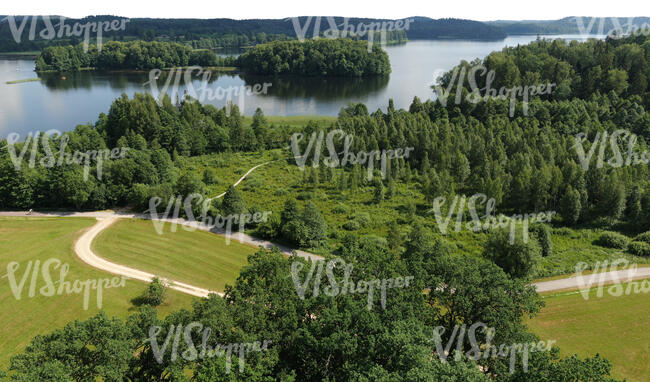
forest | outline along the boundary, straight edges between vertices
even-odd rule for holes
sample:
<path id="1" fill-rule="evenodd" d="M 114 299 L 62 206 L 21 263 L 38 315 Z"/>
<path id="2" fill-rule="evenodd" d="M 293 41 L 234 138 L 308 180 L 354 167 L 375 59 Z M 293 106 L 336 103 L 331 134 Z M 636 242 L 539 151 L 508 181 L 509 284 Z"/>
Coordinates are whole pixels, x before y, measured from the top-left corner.
<path id="1" fill-rule="evenodd" d="M 238 58 L 238 65 L 248 73 L 269 75 L 286 74 L 313 76 L 359 77 L 389 74 L 391 70 L 388 55 L 378 44 L 372 44 L 372 51 L 368 53 L 368 43 L 340 38 L 338 39 L 320 39 L 316 40 L 276 42 L 256 46 L 247 51 Z"/>
<path id="2" fill-rule="evenodd" d="M 211 50 L 193 50 L 189 47 L 178 43 L 136 41 L 130 42 L 122 42 L 112 41 L 103 45 L 101 51 L 94 45 L 90 45 L 86 52 L 82 44 L 76 45 L 46 47 L 36 60 L 36 71 L 55 71 L 59 72 L 76 71 L 86 68 L 93 68 L 99 70 L 146 70 L 158 68 L 163 69 L 193 65 L 206 66 L 234 66 L 235 58 L 228 57 L 224 58 L 216 56 Z"/>
<path id="3" fill-rule="evenodd" d="M 292 19 L 235 20 L 231 19 L 166 19 L 132 18 L 129 22 L 125 30 L 107 33 L 104 37 L 109 40 L 127 41 L 134 40 L 177 42 L 197 48 L 230 48 L 246 47 L 278 40 L 298 39 Z M 414 22 L 407 31 L 388 31 L 388 42 L 392 43 L 412 39 L 454 38 L 459 39 L 502 39 L 507 36 L 500 28 L 475 21 L 455 19 L 444 19 L 436 20 L 424 17 L 416 17 Z M 14 39 L 5 16 L 0 16 L 0 52 L 39 51 L 48 46 L 75 45 L 81 42 L 81 37 L 61 38 L 46 40 L 36 34 L 35 39 L 29 40 L 26 32 L 21 42 L 17 43 Z M 329 25 L 325 17 L 298 17 L 297 22 L 305 28 L 306 36 L 312 37 L 322 35 Z M 116 20 L 124 17 L 103 15 L 105 16 L 90 16 L 82 19 L 66 18 L 66 24 Z M 347 18 L 349 24 L 369 24 L 388 20 L 361 18 Z M 43 20 L 40 16 L 36 22 L 36 29 L 40 31 L 46 27 Z M 333 17 L 337 25 L 343 24 L 344 17 Z M 59 16 L 51 16 L 53 24 L 59 23 Z M 16 23 L 21 23 L 24 16 L 15 16 Z M 320 30 L 316 29 L 317 22 Z"/>
<path id="4" fill-rule="evenodd" d="M 591 39 L 582 43 L 574 41 L 567 44 L 561 40 L 548 40 L 540 39 L 527 45 L 505 48 L 501 51 L 491 53 L 483 59 L 478 59 L 472 62 L 462 62 L 458 68 L 465 67 L 468 72 L 471 67 L 482 65 L 489 71 L 494 71 L 494 78 L 490 88 L 496 88 L 553 83 L 557 87 L 543 99 L 560 101 L 576 98 L 587 100 L 611 93 L 636 103 L 640 103 L 646 109 L 650 108 L 650 90 L 648 82 L 650 78 L 650 40 L 647 35 L 641 33 L 621 38 L 608 38 L 604 40 Z M 449 86 L 454 69 L 441 77 L 441 85 L 445 87 Z M 488 77 L 484 74 L 476 76 L 478 88 L 484 88 Z M 465 81 L 463 90 L 470 91 L 469 83 Z M 451 91 L 455 94 L 457 86 L 453 84 Z"/>
<path id="5" fill-rule="evenodd" d="M 157 68 L 163 69 L 196 65 L 205 67 L 220 66 L 236 66 L 250 74 L 288 74 L 304 76 L 324 76 L 359 77 L 390 74 L 390 62 L 387 54 L 378 44 L 372 45 L 372 51 L 368 53 L 368 46 L 365 42 L 342 38 L 316 40 L 275 42 L 258 45 L 250 49 L 239 57 L 220 57 L 210 50 L 193 50 L 189 47 L 176 43 L 135 41 L 131 42 L 107 42 L 100 51 L 92 44 L 86 53 L 82 44 L 74 46 L 59 46 L 44 48 L 36 62 L 36 71 L 76 71 L 86 68 L 93 68 L 99 70 L 145 70 Z"/>

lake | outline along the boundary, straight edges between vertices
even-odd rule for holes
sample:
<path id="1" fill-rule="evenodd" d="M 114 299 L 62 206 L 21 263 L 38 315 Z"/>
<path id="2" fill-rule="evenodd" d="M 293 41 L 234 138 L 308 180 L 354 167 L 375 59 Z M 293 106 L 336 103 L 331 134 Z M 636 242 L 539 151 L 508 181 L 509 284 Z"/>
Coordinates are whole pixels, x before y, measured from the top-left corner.
<path id="1" fill-rule="evenodd" d="M 423 100 L 433 98 L 434 73 L 450 69 L 464 59 L 469 61 L 505 47 L 530 43 L 536 36 L 511 36 L 499 41 L 438 40 L 417 40 L 400 45 L 384 47 L 390 58 L 392 72 L 389 76 L 359 79 L 353 78 L 311 78 L 284 76 L 280 77 L 256 76 L 240 74 L 213 75 L 206 83 L 196 76 L 187 84 L 179 75 L 179 93 L 194 89 L 199 97 L 205 87 L 206 102 L 221 107 L 230 101 L 239 105 L 245 115 L 252 115 L 258 106 L 268 115 L 337 115 L 340 109 L 351 102 L 364 102 L 371 112 L 380 108 L 385 110 L 389 98 L 393 98 L 396 108 L 408 108 L 415 95 Z M 36 77 L 33 60 L 5 60 L 0 61 L 0 139 L 15 131 L 24 137 L 27 132 L 55 129 L 61 131 L 72 130 L 77 124 L 94 123 L 101 112 L 108 112 L 112 101 L 123 93 L 131 97 L 136 92 L 162 92 L 168 79 L 171 84 L 168 89 L 172 89 L 176 77 L 163 74 L 155 81 L 155 86 L 148 85 L 149 73 L 121 73 L 85 72 L 61 74 L 40 74 L 41 81 L 10 84 L 5 82 Z M 578 35 L 555 35 L 542 37 L 585 40 Z"/>

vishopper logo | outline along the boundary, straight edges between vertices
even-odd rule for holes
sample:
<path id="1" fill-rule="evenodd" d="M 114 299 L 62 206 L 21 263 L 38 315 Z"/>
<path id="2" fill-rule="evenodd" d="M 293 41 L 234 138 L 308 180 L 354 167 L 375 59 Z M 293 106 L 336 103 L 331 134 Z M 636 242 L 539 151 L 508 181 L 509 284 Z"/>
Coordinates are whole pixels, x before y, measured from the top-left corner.
<path id="1" fill-rule="evenodd" d="M 593 269 L 593 273 L 587 276 L 582 274 L 589 268 L 589 263 L 581 262 L 576 265 L 576 277 L 580 293 L 585 300 L 589 299 L 591 289 L 596 288 L 596 297 L 602 298 L 606 286 L 608 284 L 607 293 L 612 296 L 617 297 L 625 295 L 644 293 L 645 294 L 650 292 L 650 280 L 646 279 L 639 281 L 630 281 L 637 275 L 638 269 L 637 264 L 632 264 L 627 260 L 622 258 L 611 261 L 611 263 L 606 260 L 602 262 L 597 261 Z M 627 287 L 623 288 L 623 283 L 628 282 Z"/>
<path id="2" fill-rule="evenodd" d="M 149 86 L 152 95 L 161 106 L 165 93 L 171 97 L 186 98 L 203 103 L 211 101 L 220 101 L 224 100 L 228 103 L 237 104 L 240 110 L 244 111 L 245 101 L 245 97 L 250 96 L 264 94 L 268 94 L 268 88 L 272 86 L 272 83 L 266 83 L 261 84 L 220 87 L 210 87 L 210 81 L 213 71 L 207 70 L 200 66 L 191 66 L 185 69 L 183 68 L 174 68 L 165 72 L 166 77 L 161 89 L 158 88 L 158 81 L 163 73 L 162 69 L 154 69 L 149 72 L 149 81 L 145 82 L 142 86 Z M 200 87 L 196 88 L 194 84 L 194 79 L 200 76 Z M 185 87 L 184 92 L 181 96 L 181 80 Z"/>
<path id="3" fill-rule="evenodd" d="M 25 30 L 26 26 L 31 17 L 31 22 L 28 36 L 28 40 L 33 41 L 36 39 L 36 30 L 38 26 L 39 17 L 42 18 L 45 28 L 39 31 L 38 35 L 41 39 L 48 40 L 83 36 L 83 42 L 84 52 L 88 52 L 91 36 L 91 32 L 96 34 L 97 49 L 101 52 L 103 41 L 103 32 L 122 31 L 126 29 L 126 24 L 131 20 L 123 18 L 110 21 L 96 21 L 83 23 L 77 22 L 70 25 L 65 24 L 66 17 L 60 16 L 58 24 L 54 24 L 51 16 L 23 16 L 18 26 L 15 16 L 8 16 L 3 19 L 0 22 L 8 22 L 13 38 L 16 43 L 21 43 Z"/>
<path id="4" fill-rule="evenodd" d="M 617 39 L 621 38 L 627 35 L 638 34 L 646 35 L 650 34 L 650 26 L 646 23 L 635 23 L 635 17 L 622 18 L 612 17 L 592 17 L 590 18 L 576 17 L 577 26 L 581 36 L 587 38 L 596 34 L 601 35 L 605 35 L 610 38 Z M 610 28 L 606 32 L 604 28 Z M 598 25 L 596 30 L 593 28 Z"/>
<path id="5" fill-rule="evenodd" d="M 78 151 L 71 152 L 66 148 L 71 136 L 54 129 L 41 133 L 37 131 L 35 133 L 29 132 L 18 154 L 16 148 L 21 136 L 17 133 L 8 134 L 6 147 L 16 171 L 21 171 L 22 166 L 25 161 L 25 155 L 31 144 L 30 156 L 28 162 L 29 168 L 35 168 L 38 163 L 41 167 L 50 168 L 66 164 L 70 165 L 73 164 L 83 165 L 84 170 L 83 175 L 84 181 L 88 181 L 89 175 L 90 167 L 93 162 L 96 166 L 97 179 L 101 181 L 103 172 L 103 161 L 110 159 L 117 159 L 124 158 L 129 148 L 125 147 L 109 149 L 95 150 L 89 150 L 84 152 Z M 58 153 L 54 153 L 50 145 L 51 141 L 59 141 Z M 41 155 L 39 148 L 39 141 L 45 154 Z"/>
<path id="6" fill-rule="evenodd" d="M 334 17 L 329 16 L 325 18 L 329 28 L 322 33 L 327 38 L 331 39 L 351 37 L 352 38 L 358 38 L 367 37 L 368 45 L 368 52 L 372 52 L 372 47 L 374 43 L 375 33 L 380 33 L 380 44 L 385 45 L 387 41 L 387 32 L 392 31 L 405 30 L 409 30 L 410 24 L 414 22 L 414 19 L 405 19 L 390 21 L 350 24 L 349 18 L 343 18 L 342 24 L 337 24 Z M 297 38 L 302 42 L 304 41 L 314 16 L 306 17 L 304 26 L 300 26 L 300 17 L 295 17 L 291 18 Z M 320 37 L 320 32 L 322 24 L 322 16 L 317 16 L 313 26 L 313 38 L 316 39 Z"/>
<path id="7" fill-rule="evenodd" d="M 482 65 L 474 65 L 469 70 L 464 66 L 460 67 L 455 67 L 451 73 L 441 69 L 434 71 L 434 77 L 437 81 L 433 86 L 435 92 L 438 100 L 443 106 L 447 105 L 448 99 L 455 85 L 455 104 L 459 105 L 463 98 L 462 88 L 463 89 L 466 78 L 472 91 L 465 97 L 466 101 L 476 105 L 480 102 L 486 102 L 490 99 L 497 100 L 505 100 L 510 99 L 509 110 L 509 116 L 513 117 L 518 96 L 522 98 L 523 115 L 528 117 L 528 102 L 530 96 L 545 95 L 551 94 L 552 88 L 557 85 L 554 83 L 543 83 L 534 85 L 516 86 L 508 88 L 502 87 L 498 89 L 492 88 L 492 84 L 495 80 L 496 74 L 495 70 L 488 71 L 486 67 Z M 479 87 L 477 80 L 477 72 L 480 77 L 485 76 L 485 87 Z M 445 89 L 441 84 L 441 81 L 444 76 L 450 76 Z"/>
<path id="8" fill-rule="evenodd" d="M 150 344 L 154 357 L 158 363 L 162 364 L 173 336 L 172 348 L 170 350 L 169 360 L 174 363 L 179 357 L 178 350 L 181 345 L 181 335 L 182 333 L 186 348 L 180 355 L 181 358 L 188 361 L 202 360 L 215 357 L 221 358 L 225 356 L 226 360 L 226 374 L 230 373 L 233 353 L 237 356 L 239 363 L 239 371 L 241 374 L 244 370 L 246 353 L 255 352 L 267 351 L 272 341 L 269 340 L 241 343 L 215 344 L 213 348 L 209 343 L 212 330 L 210 327 L 205 327 L 199 322 L 192 322 L 183 328 L 183 325 L 170 325 L 168 333 L 161 346 L 158 341 L 158 336 L 161 332 L 163 328 L 160 326 L 152 326 L 149 330 L 149 337 L 145 342 L 151 343 Z M 192 333 L 195 329 L 200 336 L 201 343 L 197 350 Z"/>
<path id="9" fill-rule="evenodd" d="M 454 341 L 456 341 L 456 346 L 454 358 L 456 362 L 460 361 L 463 353 L 464 338 L 466 333 L 468 337 L 471 349 L 464 353 L 469 360 L 478 361 L 482 359 L 509 358 L 509 372 L 514 374 L 517 357 L 517 353 L 521 355 L 522 368 L 524 372 L 528 372 L 528 361 L 532 352 L 539 351 L 549 351 L 556 340 L 544 341 L 525 343 L 502 344 L 498 347 L 492 344 L 496 331 L 494 328 L 490 328 L 485 323 L 479 322 L 471 325 L 468 332 L 466 324 L 461 326 L 455 325 L 446 345 L 443 348 L 443 342 L 442 337 L 447 330 L 444 326 L 437 326 L 434 331 L 433 339 L 436 347 L 436 353 L 443 363 L 447 362 Z M 485 338 L 485 343 L 481 345 L 477 339 L 477 330 L 482 328 Z"/>
<path id="10" fill-rule="evenodd" d="M 193 193 L 183 199 L 182 196 L 171 196 L 162 215 L 158 215 L 158 207 L 163 200 L 159 197 L 152 197 L 149 201 L 149 209 L 144 212 L 151 218 L 156 232 L 161 236 L 164 232 L 164 226 L 166 222 L 171 225 L 170 232 L 176 232 L 179 222 L 184 230 L 191 232 L 197 229 L 214 230 L 225 233 L 226 241 L 226 245 L 230 245 L 230 240 L 233 235 L 233 225 L 237 225 L 239 234 L 243 236 L 245 225 L 249 223 L 255 223 L 266 222 L 273 211 L 256 212 L 252 214 L 248 213 L 236 214 L 230 214 L 226 216 L 220 216 L 213 217 L 208 215 L 209 206 L 212 199 L 205 199 L 201 194 Z M 194 211 L 197 206 L 201 206 L 201 215 L 196 218 Z M 185 213 L 186 219 L 180 220 L 181 205 Z M 241 236 L 239 236 L 241 242 Z"/>
<path id="11" fill-rule="evenodd" d="M 367 293 L 367 309 L 371 311 L 374 303 L 374 297 L 375 289 L 379 289 L 382 310 L 386 308 L 386 297 L 387 289 L 398 288 L 407 288 L 414 277 L 412 276 L 381 279 L 376 279 L 368 281 L 361 280 L 356 283 L 351 280 L 352 272 L 354 265 L 345 263 L 342 259 L 334 259 L 327 262 L 326 267 L 324 261 L 320 260 L 311 263 L 309 271 L 305 274 L 305 278 L 301 280 L 301 274 L 305 265 L 302 261 L 293 261 L 291 268 L 291 274 L 297 294 L 301 300 L 305 300 L 305 292 L 313 278 L 313 286 L 312 297 L 318 297 L 322 291 L 320 290 L 324 267 L 329 286 L 323 289 L 323 294 L 332 297 L 349 294 L 358 294 Z M 336 275 L 334 273 L 335 269 L 342 269 L 344 273 L 343 280 L 337 280 Z M 340 281 L 343 286 L 338 286 Z"/>
<path id="12" fill-rule="evenodd" d="M 342 129 L 331 130 L 327 135 L 326 145 L 329 155 L 323 161 L 324 166 L 334 167 L 358 164 L 363 165 L 365 164 L 367 168 L 367 179 L 372 180 L 375 162 L 381 160 L 380 164 L 382 179 L 385 179 L 387 172 L 387 165 L 389 160 L 401 158 L 408 158 L 410 153 L 415 148 L 411 147 L 366 152 L 361 150 L 355 154 L 349 151 L 353 140 L 353 135 L 347 134 Z M 321 148 L 323 147 L 324 131 L 312 133 L 309 142 L 305 148 L 303 153 L 300 152 L 300 142 L 305 136 L 301 133 L 294 133 L 291 138 L 291 148 L 297 165 L 302 171 L 313 148 L 313 167 L 317 168 L 320 163 Z M 337 152 L 334 138 L 338 134 L 339 141 L 343 140 L 343 151 Z M 342 158 L 340 161 L 338 154 L 342 154 Z"/>
<path id="13" fill-rule="evenodd" d="M 636 135 L 624 129 L 619 129 L 609 135 L 607 131 L 602 132 L 597 132 L 591 145 L 588 152 L 585 152 L 583 143 L 588 140 L 586 133 L 580 133 L 575 136 L 575 142 L 574 146 L 582 167 L 587 172 L 592 162 L 592 158 L 597 148 L 598 154 L 596 161 L 596 167 L 601 169 L 604 165 L 605 152 L 609 142 L 609 147 L 613 156 L 608 159 L 606 163 L 613 168 L 619 168 L 625 166 L 636 165 L 640 164 L 647 165 L 650 161 L 650 152 L 646 151 L 641 152 L 635 151 L 638 140 Z M 619 145 L 619 139 L 625 141 L 627 138 L 627 147 L 625 159 L 622 154 Z"/>
<path id="14" fill-rule="evenodd" d="M 447 234 L 449 225 L 455 211 L 456 215 L 454 227 L 455 232 L 460 232 L 464 224 L 466 229 L 475 232 L 492 229 L 505 228 L 509 227 L 509 240 L 510 244 L 515 244 L 516 227 L 519 222 L 522 226 L 522 239 L 524 243 L 528 243 L 529 237 L 528 228 L 530 224 L 541 222 L 550 222 L 553 215 L 557 213 L 554 211 L 536 213 L 516 214 L 509 217 L 502 214 L 495 216 L 491 214 L 495 212 L 496 200 L 493 198 L 489 198 L 484 194 L 474 194 L 469 199 L 464 195 L 461 197 L 455 195 L 453 201 L 447 211 L 447 215 L 444 219 L 442 209 L 446 202 L 446 198 L 442 196 L 436 197 L 433 202 L 433 206 L 432 211 L 439 229 L 443 236 Z M 475 204 L 478 200 L 481 204 L 485 203 L 485 214 L 480 218 Z M 469 222 L 464 223 L 466 205 L 472 220 Z"/>
<path id="15" fill-rule="evenodd" d="M 50 258 L 42 262 L 39 260 L 33 261 L 29 260 L 20 280 L 16 277 L 19 271 L 20 263 L 13 261 L 6 266 L 7 274 L 3 277 L 8 279 L 10 288 L 16 300 L 21 300 L 28 277 L 30 280 L 27 297 L 34 298 L 37 293 L 43 296 L 48 297 L 75 294 L 83 294 L 83 309 L 87 310 L 89 306 L 90 294 L 92 289 L 96 291 L 96 305 L 98 309 L 102 309 L 103 293 L 104 289 L 120 287 L 125 287 L 126 278 L 124 276 L 108 278 L 82 280 L 66 281 L 67 274 L 69 273 L 69 264 L 63 263 L 58 259 L 54 258 Z M 59 269 L 59 280 L 53 281 L 52 273 L 55 269 Z M 42 276 L 42 285 L 38 290 L 39 281 L 39 275 Z"/>

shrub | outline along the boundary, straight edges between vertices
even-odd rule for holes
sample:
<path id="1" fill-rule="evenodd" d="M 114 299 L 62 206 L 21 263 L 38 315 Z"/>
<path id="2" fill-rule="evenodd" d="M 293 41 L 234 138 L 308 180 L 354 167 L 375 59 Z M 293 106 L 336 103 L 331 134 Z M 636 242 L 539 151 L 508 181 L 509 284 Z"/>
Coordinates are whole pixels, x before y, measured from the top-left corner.
<path id="1" fill-rule="evenodd" d="M 359 230 L 357 229 L 361 228 L 359 222 L 355 220 L 351 220 L 345 223 L 344 223 L 342 227 L 347 230 L 350 231 Z"/>
<path id="2" fill-rule="evenodd" d="M 362 213 L 357 213 L 354 218 L 354 220 L 358 222 L 358 223 L 361 227 L 365 227 L 369 225 L 371 221 L 370 216 L 367 212 L 360 212 Z"/>
<path id="3" fill-rule="evenodd" d="M 147 290 L 143 293 L 142 300 L 147 304 L 153 306 L 157 306 L 161 304 L 164 300 L 165 293 L 167 288 L 160 280 L 158 277 L 154 277 L 149 285 Z"/>
<path id="4" fill-rule="evenodd" d="M 650 244 L 649 244 L 645 242 L 635 241 L 630 243 L 627 247 L 627 251 L 633 254 L 634 255 L 639 256 L 650 257 Z"/>
<path id="5" fill-rule="evenodd" d="M 550 230 L 547 225 L 543 224 L 535 224 L 530 227 L 529 231 L 535 235 L 538 241 L 541 248 L 543 257 L 549 257 L 552 253 L 552 246 Z"/>
<path id="6" fill-rule="evenodd" d="M 573 236 L 574 232 L 569 228 L 565 227 L 560 227 L 562 228 L 555 228 L 553 231 L 554 234 L 564 236 Z"/>
<path id="7" fill-rule="evenodd" d="M 204 169 L 203 178 L 203 182 L 208 185 L 213 185 L 221 183 L 221 181 L 217 176 L 213 170 L 209 168 Z"/>
<path id="8" fill-rule="evenodd" d="M 300 200 L 309 200 L 314 199 L 314 194 L 315 193 L 306 191 L 298 194 L 297 199 Z"/>
<path id="9" fill-rule="evenodd" d="M 650 231 L 648 231 L 639 235 L 634 238 L 634 241 L 639 242 L 644 242 L 648 244 L 650 244 Z"/>
<path id="10" fill-rule="evenodd" d="M 341 233 L 337 230 L 336 229 L 332 229 L 329 234 L 328 236 L 333 239 L 339 239 L 341 237 Z"/>
<path id="11" fill-rule="evenodd" d="M 259 188 L 263 186 L 263 182 L 257 177 L 250 177 L 246 179 L 245 180 L 242 189 L 246 191 L 254 191 Z"/>
<path id="12" fill-rule="evenodd" d="M 287 194 L 288 194 L 288 190 L 287 190 L 284 188 L 279 188 L 274 192 L 274 196 L 283 196 Z"/>
<path id="13" fill-rule="evenodd" d="M 600 236 L 595 242 L 596 245 L 598 245 L 609 248 L 625 249 L 629 241 L 627 237 L 621 234 L 614 232 L 603 232 Z"/>
<path id="14" fill-rule="evenodd" d="M 535 237 L 530 237 L 528 241 L 524 242 L 521 235 L 515 235 L 515 239 L 513 243 L 510 242 L 509 232 L 505 230 L 495 230 L 490 233 L 483 252 L 484 257 L 491 260 L 508 274 L 517 278 L 525 278 L 534 275 L 541 255 L 541 249 Z"/>
<path id="15" fill-rule="evenodd" d="M 258 227 L 257 232 L 263 239 L 271 240 L 275 239 L 279 236 L 280 232 L 280 221 L 277 216 L 272 214 L 269 219 L 265 222 L 261 222 Z"/>
<path id="16" fill-rule="evenodd" d="M 334 207 L 332 211 L 335 213 L 340 214 L 345 214 L 348 212 L 348 208 L 343 204 L 338 204 L 338 205 Z"/>

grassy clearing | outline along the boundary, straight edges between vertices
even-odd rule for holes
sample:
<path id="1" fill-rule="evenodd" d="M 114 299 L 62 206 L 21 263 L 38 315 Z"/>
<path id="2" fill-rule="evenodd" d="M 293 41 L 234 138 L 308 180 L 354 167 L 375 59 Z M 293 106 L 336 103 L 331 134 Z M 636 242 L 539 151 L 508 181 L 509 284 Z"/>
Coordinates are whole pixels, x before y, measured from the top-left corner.
<path id="1" fill-rule="evenodd" d="M 18 59 L 16 58 L 29 59 L 33 59 L 37 57 L 40 55 L 40 51 L 26 51 L 24 52 L 0 52 L 0 58 L 11 58 Z"/>
<path id="2" fill-rule="evenodd" d="M 266 120 L 268 121 L 269 125 L 275 124 L 276 125 L 287 125 L 291 127 L 302 127 L 306 126 L 308 122 L 313 121 L 317 122 L 322 126 L 326 126 L 337 121 L 337 117 L 333 116 L 304 115 L 299 116 L 265 116 Z M 244 116 L 244 124 L 248 126 L 252 123 L 252 117 L 248 117 Z M 287 141 L 287 145 L 289 144 Z"/>
<path id="3" fill-rule="evenodd" d="M 604 293 L 603 297 L 597 298 L 597 289 L 592 289 L 587 300 L 578 292 L 568 292 L 545 297 L 546 306 L 538 316 L 528 322 L 529 327 L 542 339 L 555 339 L 565 356 L 577 354 L 583 357 L 601 354 L 613 363 L 613 377 L 626 378 L 630 382 L 646 382 L 650 372 L 650 331 L 648 327 L 650 320 L 650 294 L 644 293 L 625 295 L 617 297 Z M 628 284 L 623 284 L 625 289 Z"/>
<path id="4" fill-rule="evenodd" d="M 7 81 L 6 84 L 17 84 L 31 82 L 37 82 L 42 80 L 39 78 L 31 78 L 29 79 L 24 79 L 11 81 Z"/>
<path id="5" fill-rule="evenodd" d="M 55 258 L 70 265 L 65 281 L 112 278 L 114 275 L 92 268 L 79 260 L 73 250 L 73 243 L 83 230 L 95 224 L 96 219 L 74 218 L 8 218 L 0 217 L 0 272 L 3 276 L 7 274 L 7 265 L 14 260 L 20 264 L 16 274 L 16 281 L 20 282 L 30 260 L 42 262 L 50 258 Z M 83 294 L 76 294 L 47 297 L 38 294 L 38 289 L 45 285 L 42 276 L 37 279 L 35 296 L 30 298 L 28 294 L 31 276 L 28 276 L 19 300 L 14 297 L 7 277 L 0 278 L 0 320 L 5 324 L 0 327 L 0 368 L 6 368 L 12 355 L 24 349 L 35 335 L 48 333 L 57 328 L 61 328 L 70 321 L 86 319 L 98 313 L 95 291 L 91 291 L 88 310 L 83 310 Z M 102 309 L 110 316 L 125 317 L 137 310 L 130 301 L 146 290 L 146 284 L 135 280 L 127 280 L 125 287 L 107 289 L 103 291 Z M 158 308 L 159 314 L 163 316 L 182 307 L 189 307 L 193 298 L 175 291 L 169 291 L 165 303 Z M 59 275 L 58 269 L 51 269 L 52 280 L 58 281 Z"/>
<path id="6" fill-rule="evenodd" d="M 93 241 L 93 251 L 105 259 L 193 285 L 219 291 L 223 291 L 226 284 L 233 284 L 241 269 L 247 262 L 247 256 L 255 252 L 255 247 L 243 244 L 233 239 L 226 246 L 224 237 L 203 231 L 188 232 L 178 225 L 176 232 L 171 232 L 171 224 L 164 224 L 163 235 L 158 235 L 152 222 L 135 219 L 122 219 L 106 229 Z"/>

